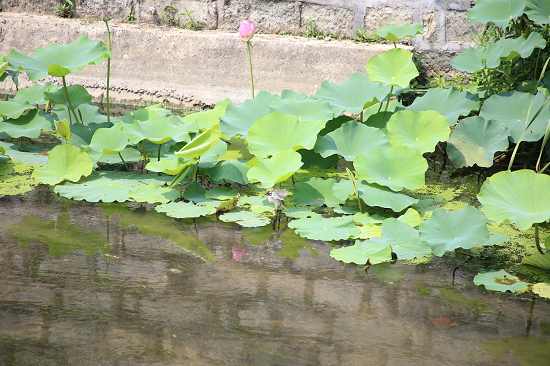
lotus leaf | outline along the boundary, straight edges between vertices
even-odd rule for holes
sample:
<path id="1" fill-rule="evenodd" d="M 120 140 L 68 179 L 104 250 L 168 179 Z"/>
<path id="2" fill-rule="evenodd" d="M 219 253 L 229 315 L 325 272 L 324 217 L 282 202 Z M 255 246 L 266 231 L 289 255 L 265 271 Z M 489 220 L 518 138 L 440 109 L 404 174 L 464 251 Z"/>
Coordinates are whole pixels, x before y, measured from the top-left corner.
<path id="1" fill-rule="evenodd" d="M 220 121 L 220 117 L 223 117 L 225 113 L 227 104 L 229 104 L 231 100 L 227 99 L 212 109 L 196 113 L 189 114 L 182 119 L 183 124 L 187 124 L 197 120 L 198 124 L 198 128 L 203 130 L 212 128 L 219 125 Z"/>
<path id="2" fill-rule="evenodd" d="M 334 212 L 339 214 L 346 215 L 354 215 L 361 212 L 360 211 L 357 202 L 347 202 L 356 205 L 338 205 L 332 209 Z"/>
<path id="3" fill-rule="evenodd" d="M 54 147 L 49 154 L 48 164 L 44 167 L 34 170 L 32 176 L 37 182 L 47 184 L 54 185 L 66 180 L 74 182 L 79 181 L 82 176 L 88 176 L 92 173 L 93 165 L 93 161 L 87 153 L 74 146 L 66 144 L 67 145 L 59 145 Z"/>
<path id="4" fill-rule="evenodd" d="M 218 187 L 211 190 L 206 191 L 205 194 L 205 198 L 208 199 L 220 200 L 223 201 L 232 199 L 236 198 L 238 194 L 238 190 L 236 188 L 232 189 L 228 187 Z"/>
<path id="5" fill-rule="evenodd" d="M 503 29 L 507 28 L 512 19 L 519 16 L 523 13 L 525 6 L 524 0 L 478 0 L 473 8 L 468 10 L 468 17 L 472 23 L 485 23 L 492 22 L 499 27 Z"/>
<path id="6" fill-rule="evenodd" d="M 484 183 L 477 197 L 482 204 L 481 209 L 488 219 L 493 220 L 499 223 L 506 219 L 510 220 L 521 230 L 525 230 L 532 226 L 533 223 L 540 223 L 550 219 L 550 195 L 547 194 L 550 190 L 550 176 L 543 174 L 537 174 L 531 170 L 521 170 L 513 172 L 505 171 L 497 173 L 487 179 Z"/>
<path id="7" fill-rule="evenodd" d="M 30 109 L 34 109 L 34 106 L 25 101 L 13 100 L 9 100 L 5 101 L 0 101 L 0 117 L 12 119 L 16 119 L 20 117 L 26 110 Z"/>
<path id="8" fill-rule="evenodd" d="M 501 62 L 500 56 L 503 50 L 502 47 L 494 43 L 490 43 L 487 47 L 482 47 L 480 46 L 476 48 L 471 47 L 457 56 L 451 59 L 451 66 L 458 70 L 474 73 L 485 68 L 495 68 L 499 66 Z"/>
<path id="9" fill-rule="evenodd" d="M 489 232 L 487 226 L 487 220 L 483 214 L 473 207 L 467 206 L 459 211 L 447 211 L 443 209 L 438 209 L 433 212 L 431 217 L 427 221 L 420 223 L 420 239 L 429 243 L 434 254 L 441 257 L 447 250 L 452 251 L 458 248 L 470 249 L 476 245 L 481 245 L 489 239 Z"/>
<path id="10" fill-rule="evenodd" d="M 483 285 L 488 290 L 503 292 L 509 291 L 514 292 L 525 292 L 528 288 L 528 283 L 521 282 L 518 277 L 511 275 L 503 270 L 498 271 L 494 271 L 482 272 L 475 276 L 473 280 L 475 284 L 479 286 Z"/>
<path id="11" fill-rule="evenodd" d="M 219 161 L 221 157 L 225 156 L 227 153 L 227 144 L 224 140 L 219 139 L 210 149 L 200 156 L 199 167 L 207 169 L 214 167 Z"/>
<path id="12" fill-rule="evenodd" d="M 295 219 L 304 218 L 321 217 L 323 216 L 319 214 L 314 212 L 307 208 L 297 207 L 293 207 L 288 210 L 290 211 L 286 213 L 287 218 L 288 217 L 295 218 Z"/>
<path id="13" fill-rule="evenodd" d="M 248 212 L 242 211 L 240 212 L 231 212 L 223 214 L 218 218 L 222 221 L 227 222 L 234 222 L 244 227 L 255 227 L 264 226 L 270 223 L 272 221 L 268 217 L 262 216 L 258 214 L 253 212 Z"/>
<path id="14" fill-rule="evenodd" d="M 260 205 L 264 206 L 271 205 L 268 201 L 266 196 L 261 195 L 263 196 L 245 196 L 240 199 L 238 203 L 239 206 L 246 205 Z"/>
<path id="15" fill-rule="evenodd" d="M 412 112 L 407 110 L 394 113 L 388 122 L 387 126 L 389 142 L 394 146 L 404 146 L 410 149 L 417 150 L 421 153 L 432 152 L 439 141 L 445 141 L 449 138 L 450 130 L 445 117 L 432 110 L 428 111 Z"/>
<path id="16" fill-rule="evenodd" d="M 381 236 L 382 234 L 380 226 L 375 224 L 369 223 L 365 225 L 364 225 L 359 228 L 361 232 L 358 236 L 352 236 L 351 239 L 364 239 L 362 240 L 369 239 L 375 237 Z"/>
<path id="17" fill-rule="evenodd" d="M 365 122 L 372 116 L 376 114 L 381 113 L 379 105 L 373 105 L 365 110 L 363 114 L 363 122 Z M 404 108 L 402 104 L 397 101 L 390 101 L 389 105 L 383 107 L 385 113 L 386 112 L 394 112 L 400 109 Z"/>
<path id="18" fill-rule="evenodd" d="M 157 182 L 152 182 L 144 187 L 140 187 L 135 190 L 130 190 L 127 196 L 137 202 L 146 203 L 165 203 L 176 200 L 179 196 L 179 192 L 173 189 L 164 187 L 160 187 Z"/>
<path id="19" fill-rule="evenodd" d="M 529 36 L 527 40 L 522 36 L 517 38 L 513 38 L 501 39 L 495 43 L 503 48 L 500 56 L 502 61 L 510 61 L 515 58 L 519 56 L 526 58 L 530 56 L 535 48 L 546 48 L 546 42 L 540 34 L 536 32 L 532 32 Z"/>
<path id="20" fill-rule="evenodd" d="M 13 99 L 19 101 L 23 102 L 27 102 L 34 105 L 47 103 L 44 97 L 44 92 L 49 91 L 55 91 L 60 88 L 56 85 L 49 83 L 43 85 L 37 83 L 27 88 L 20 88 L 17 92 Z"/>
<path id="21" fill-rule="evenodd" d="M 411 259 L 423 257 L 429 255 L 432 251 L 429 244 L 419 238 L 419 232 L 409 225 L 394 218 L 389 218 L 384 221 L 381 228 L 382 236 L 378 237 L 374 237 L 368 240 L 368 244 L 374 244 L 383 247 L 391 245 L 393 252 L 397 255 L 399 259 Z"/>
<path id="22" fill-rule="evenodd" d="M 202 185 L 198 182 L 197 181 L 193 181 L 186 187 L 184 193 L 184 197 L 188 200 L 192 201 L 196 203 L 202 203 L 208 201 L 205 197 L 206 191 Z"/>
<path id="23" fill-rule="evenodd" d="M 278 183 L 287 179 L 295 173 L 304 164 L 300 161 L 301 157 L 299 153 L 292 151 L 286 151 L 273 155 L 271 158 L 258 160 L 252 168 L 248 171 L 247 176 L 250 181 L 258 181 L 265 187 L 271 187 Z"/>
<path id="24" fill-rule="evenodd" d="M 456 127 L 453 132 L 447 143 L 447 152 L 454 166 L 458 168 L 476 165 L 483 167 L 489 167 L 493 165 L 493 160 L 494 156 L 497 151 L 504 151 L 508 148 L 509 144 L 508 138 L 510 133 L 507 127 L 501 122 L 491 120 L 487 122 L 483 117 L 476 116 L 463 119 Z"/>
<path id="25" fill-rule="evenodd" d="M 397 86 L 403 88 L 407 88 L 411 80 L 418 76 L 419 74 L 412 60 L 413 53 L 405 49 L 393 48 L 383 54 L 372 56 L 367 63 L 366 68 L 371 81 L 376 81 L 380 82 L 385 86 Z"/>
<path id="26" fill-rule="evenodd" d="M 64 197 L 91 202 L 112 202 L 116 201 L 120 202 L 124 202 L 128 200 L 127 194 L 131 190 L 135 190 L 139 187 L 143 187 L 152 182 L 157 182 L 159 185 L 171 182 L 172 177 L 168 176 L 162 176 L 160 177 L 156 174 L 147 175 L 123 172 L 107 171 L 98 173 L 94 172 L 87 177 L 80 180 L 79 183 L 65 182 L 54 187 L 54 192 Z M 66 147 L 71 145 L 62 145 Z"/>
<path id="27" fill-rule="evenodd" d="M 407 110 L 415 112 L 424 111 L 435 111 L 444 116 L 446 119 L 449 126 L 454 126 L 458 120 L 459 116 L 468 116 L 472 110 L 478 110 L 480 105 L 479 95 L 475 94 L 471 94 L 470 92 L 462 92 L 458 91 L 452 87 L 448 89 L 438 88 L 429 89 L 425 95 L 416 99 L 410 106 L 406 107 Z"/>
<path id="28" fill-rule="evenodd" d="M 90 156 L 95 160 L 97 160 L 103 156 L 109 154 L 117 154 L 124 150 L 129 142 L 126 134 L 121 128 L 123 123 L 119 122 L 111 128 L 103 128 L 97 129 L 93 135 L 89 146 L 90 150 Z"/>
<path id="29" fill-rule="evenodd" d="M 550 298 L 550 283 L 537 283 L 533 285 L 533 292 L 538 295 L 545 298 Z"/>
<path id="30" fill-rule="evenodd" d="M 390 87 L 386 87 L 378 83 L 369 81 L 369 75 L 358 73 L 353 73 L 350 78 L 338 84 L 324 80 L 321 86 L 313 97 L 327 101 L 330 105 L 335 116 L 339 115 L 344 111 L 357 114 L 372 105 L 384 100 L 390 90 Z"/>
<path id="31" fill-rule="evenodd" d="M 391 24 L 380 30 L 374 30 L 370 36 L 377 36 L 381 38 L 385 39 L 389 41 L 396 42 L 404 38 L 409 37 L 415 37 L 419 34 L 424 34 L 424 30 L 421 24 L 413 24 L 415 25 L 407 24 L 400 24 L 402 25 L 395 24 Z"/>
<path id="32" fill-rule="evenodd" d="M 380 150 L 359 154 L 354 162 L 358 177 L 370 183 L 374 183 L 386 186 L 396 192 L 401 190 L 402 188 L 413 189 L 421 188 L 425 183 L 425 173 L 428 168 L 426 160 L 419 151 L 410 149 L 403 146 L 395 146 L 385 150 Z"/>
<path id="33" fill-rule="evenodd" d="M 195 137 L 187 144 L 174 154 L 177 156 L 180 156 L 188 158 L 194 158 L 199 157 L 204 154 L 214 146 L 220 139 L 220 135 L 216 132 L 210 129 L 203 132 Z"/>
<path id="34" fill-rule="evenodd" d="M 522 259 L 522 263 L 525 264 L 535 266 L 546 270 L 550 270 L 550 254 L 545 254 L 535 253 L 531 255 Z"/>
<path id="35" fill-rule="evenodd" d="M 363 122 L 365 125 L 379 129 L 387 136 L 388 133 L 387 128 L 387 123 L 394 113 L 394 112 L 387 111 L 383 111 L 369 116 L 367 120 Z"/>
<path id="36" fill-rule="evenodd" d="M 275 238 L 280 241 L 284 247 L 284 248 L 275 252 L 279 255 L 284 258 L 295 259 L 300 259 L 300 254 L 298 250 L 304 248 L 309 248 L 312 257 L 317 257 L 319 253 L 315 250 L 307 240 L 301 237 L 291 230 L 286 230 L 281 236 Z"/>
<path id="37" fill-rule="evenodd" d="M 26 164 L 42 165 L 46 165 L 48 160 L 47 150 L 51 150 L 47 146 L 41 143 L 36 143 L 29 146 L 23 145 L 19 146 L 8 142 L 4 142 L 0 140 L 0 144 L 5 150 L 5 154 L 15 161 L 20 161 Z"/>
<path id="38" fill-rule="evenodd" d="M 325 158 L 320 154 L 312 150 L 299 149 L 301 150 L 296 151 L 301 155 L 301 159 L 304 163 L 301 169 L 308 169 L 313 166 L 316 166 L 321 169 L 328 169 L 333 168 L 337 165 L 339 158 L 338 154 L 332 155 Z M 318 140 L 320 137 L 318 135 Z"/>
<path id="39" fill-rule="evenodd" d="M 344 115 L 340 115 L 340 116 L 334 118 L 328 121 L 325 126 L 319 133 L 320 136 L 324 136 L 333 131 L 339 128 L 345 123 L 349 121 L 353 121 L 354 119 L 349 116 Z M 378 108 L 378 106 L 375 107 Z"/>
<path id="40" fill-rule="evenodd" d="M 249 128 L 253 125 L 256 120 L 265 116 L 271 112 L 269 106 L 275 97 L 277 96 L 266 91 L 260 91 L 255 98 L 246 100 L 242 105 L 238 106 L 233 104 L 229 104 L 226 109 L 225 114 L 221 119 L 219 124 L 221 132 L 229 138 L 239 135 L 246 138 L 248 133 Z"/>
<path id="41" fill-rule="evenodd" d="M 491 246 L 499 244 L 509 242 L 511 238 L 506 235 L 502 234 L 498 234 L 492 235 L 491 233 L 488 240 L 484 243 L 480 245 L 485 246 Z"/>
<path id="42" fill-rule="evenodd" d="M 90 144 L 94 134 L 97 130 L 102 128 L 107 129 L 112 127 L 112 123 L 91 123 L 87 125 L 81 124 L 74 124 L 70 125 L 71 138 L 69 139 L 68 143 L 77 147 L 82 148 L 86 148 Z"/>
<path id="43" fill-rule="evenodd" d="M 87 104 L 91 103 L 92 97 L 88 92 L 83 86 L 77 84 L 65 88 L 61 88 L 54 92 L 44 92 L 45 99 L 50 100 L 55 104 L 62 103 L 60 104 L 69 105 L 66 93 L 68 93 L 71 104 L 75 108 L 80 105 Z"/>
<path id="44" fill-rule="evenodd" d="M 387 187 L 376 184 L 370 184 L 365 181 L 357 181 L 357 186 L 360 196 L 367 205 L 389 208 L 395 212 L 399 212 L 417 202 L 419 201 L 402 193 L 394 191 Z M 342 197 L 342 192 L 346 191 L 350 194 L 353 194 L 353 189 L 349 180 L 344 180 L 339 183 L 335 184 L 333 191 L 337 197 Z"/>
<path id="45" fill-rule="evenodd" d="M 4 121 L 0 121 L 0 130 L 6 133 L 10 136 L 14 138 L 22 137 L 23 136 L 31 138 L 37 138 L 43 130 L 52 131 L 55 116 L 53 116 L 37 109 L 33 109 L 26 114 L 16 119 L 8 119 Z"/>
<path id="46" fill-rule="evenodd" d="M 52 44 L 45 49 L 39 46 L 35 51 L 33 58 L 13 50 L 5 58 L 11 65 L 12 69 L 25 70 L 30 80 L 35 81 L 45 78 L 49 75 L 57 77 L 63 77 L 71 72 L 80 71 L 84 69 L 88 64 L 99 65 L 103 63 L 104 58 L 112 58 L 112 53 L 105 48 L 102 42 L 98 43 L 93 42 L 86 35 L 81 35 L 75 42 L 65 45 Z"/>
<path id="47" fill-rule="evenodd" d="M 310 218 L 303 218 L 291 221 L 288 225 L 289 228 L 295 229 L 298 234 L 303 237 L 314 240 L 322 240 L 326 241 L 347 239 L 351 236 L 358 236 L 361 232 L 360 230 L 350 218 L 342 217 L 326 218 L 315 216 Z"/>
<path id="48" fill-rule="evenodd" d="M 367 263 L 376 264 L 392 260 L 392 249 L 390 245 L 382 248 L 379 246 L 366 242 L 356 241 L 356 243 L 352 246 L 334 249 L 330 252 L 330 256 L 336 260 L 346 263 L 353 263 L 362 265 Z"/>
<path id="49" fill-rule="evenodd" d="M 162 144 L 171 140 L 178 141 L 189 141 L 190 139 L 186 129 L 183 125 L 175 126 L 172 122 L 170 118 L 157 115 L 145 121 L 137 120 L 137 118 L 133 124 L 124 124 L 123 130 L 127 135 L 130 141 L 135 144 L 145 139 L 156 144 Z"/>
<path id="50" fill-rule="evenodd" d="M 319 136 L 315 145 L 314 150 L 319 153 L 325 158 L 334 154 L 338 154 L 348 161 L 354 161 L 357 155 L 361 153 L 366 153 L 389 148 L 388 138 L 383 132 L 376 128 L 368 126 L 353 120 L 343 124 L 341 127 L 329 133 L 325 136 Z"/>
<path id="51" fill-rule="evenodd" d="M 119 153 L 127 164 L 129 162 L 133 163 L 137 162 L 141 160 L 141 154 L 136 147 L 128 146 Z M 97 160 L 99 162 L 110 164 L 123 164 L 123 163 L 118 154 L 107 154 Z"/>
<path id="52" fill-rule="evenodd" d="M 411 227 L 415 227 L 419 226 L 421 222 L 420 215 L 417 211 L 412 208 L 409 208 L 405 213 L 396 219 L 407 224 L 411 226 Z"/>
<path id="53" fill-rule="evenodd" d="M 305 178 L 298 182 L 297 182 L 293 191 L 293 196 L 297 205 L 302 205 L 321 206 L 326 204 L 327 206 L 334 207 L 346 201 L 336 197 L 333 192 L 333 186 L 337 181 L 332 178 L 327 179 L 317 178 Z"/>
<path id="54" fill-rule="evenodd" d="M 535 115 L 535 114 L 544 103 L 546 99 L 541 91 L 534 96 L 531 94 L 514 91 L 510 93 L 501 93 L 493 95 L 485 101 L 480 111 L 480 116 L 488 120 L 492 119 L 497 120 L 505 124 L 511 132 L 510 140 L 515 143 L 519 142 L 520 136 L 522 141 L 537 141 L 544 135 L 550 116 L 550 108 L 546 107 L 543 110 L 529 127 L 526 133 L 521 137 L 530 121 Z"/>
<path id="55" fill-rule="evenodd" d="M 217 209 L 213 206 L 208 206 L 196 205 L 192 203 L 180 202 L 172 202 L 168 203 L 162 204 L 154 208 L 158 212 L 164 213 L 168 216 L 176 218 L 195 218 L 209 215 L 213 214 Z"/>
<path id="56" fill-rule="evenodd" d="M 289 98 L 293 99 L 297 101 L 303 101 L 307 99 L 308 98 L 307 94 L 306 94 L 302 92 L 296 92 L 291 90 L 283 89 L 280 96 L 280 100 L 289 99 Z"/>
<path id="57" fill-rule="evenodd" d="M 264 158 L 285 151 L 295 151 L 301 149 L 313 149 L 319 132 L 325 125 L 324 120 L 304 121 L 299 121 L 296 116 L 278 112 L 273 112 L 255 121 L 249 130 L 247 139 L 250 152 L 260 158 Z"/>
<path id="58" fill-rule="evenodd" d="M 160 161 L 154 160 L 150 161 L 147 165 L 145 169 L 156 172 L 160 172 L 171 175 L 176 175 L 182 170 L 192 164 L 197 162 L 195 159 L 189 159 L 178 157 L 174 159 L 161 159 Z"/>
<path id="59" fill-rule="evenodd" d="M 381 224 L 385 219 L 385 218 L 378 215 L 372 215 L 372 216 L 367 213 L 357 213 L 353 215 L 353 220 L 357 223 L 361 225 L 376 224 Z"/>
<path id="60" fill-rule="evenodd" d="M 237 160 L 227 160 L 218 163 L 217 165 L 209 169 L 208 173 L 210 177 L 214 182 L 225 181 L 233 183 L 248 184 L 247 172 L 251 168 Z"/>
<path id="61" fill-rule="evenodd" d="M 328 102 L 323 100 L 310 99 L 300 100 L 296 100 L 292 98 L 280 99 L 276 99 L 271 103 L 270 108 L 271 112 L 281 112 L 289 115 L 293 115 L 297 117 L 299 121 L 312 121 L 321 120 L 326 122 L 334 117 L 334 113 L 332 111 Z"/>
<path id="62" fill-rule="evenodd" d="M 81 120 L 82 125 L 88 126 L 93 123 L 108 123 L 108 117 L 100 113 L 100 108 L 89 104 L 83 104 L 79 106 L 74 108 L 77 114 Z M 58 119 L 65 119 L 69 120 L 74 117 L 69 111 L 67 105 L 57 105 L 53 111 L 58 117 Z M 118 118 L 111 118 L 111 122 L 114 122 Z M 109 128 L 112 124 L 112 123 L 108 126 Z"/>
<path id="63" fill-rule="evenodd" d="M 541 25 L 544 24 L 550 24 L 550 2 L 543 0 L 524 0 L 526 7 L 525 12 L 529 19 L 536 23 Z"/>

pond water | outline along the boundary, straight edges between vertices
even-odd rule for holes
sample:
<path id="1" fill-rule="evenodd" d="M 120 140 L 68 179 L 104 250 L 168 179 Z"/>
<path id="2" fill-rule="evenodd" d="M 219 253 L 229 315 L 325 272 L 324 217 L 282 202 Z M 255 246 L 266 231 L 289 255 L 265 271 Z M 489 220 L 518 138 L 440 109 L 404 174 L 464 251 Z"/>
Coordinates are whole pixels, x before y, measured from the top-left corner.
<path id="1" fill-rule="evenodd" d="M 258 229 L 246 229 L 209 219 L 197 220 L 175 220 L 139 205 L 93 204 L 58 199 L 47 187 L 40 187 L 28 195 L 0 198 L 0 365 L 454 365 L 547 365 L 550 358 L 550 303 L 544 299 L 485 291 L 472 284 L 472 275 L 459 269 L 453 284 L 453 266 L 442 262 L 415 265 L 398 264 L 371 267 L 368 272 L 334 261 L 329 255 L 332 246 L 327 243 L 302 239 L 282 224 L 276 232 L 271 226 Z"/>

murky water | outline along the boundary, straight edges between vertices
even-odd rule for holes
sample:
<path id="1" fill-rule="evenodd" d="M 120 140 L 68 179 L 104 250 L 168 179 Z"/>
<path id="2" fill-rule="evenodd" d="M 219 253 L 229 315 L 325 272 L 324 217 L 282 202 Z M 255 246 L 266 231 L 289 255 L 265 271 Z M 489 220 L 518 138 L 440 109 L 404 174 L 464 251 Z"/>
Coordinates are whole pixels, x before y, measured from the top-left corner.
<path id="1" fill-rule="evenodd" d="M 331 246 L 326 243 L 306 240 L 283 228 L 275 233 L 272 228 L 244 229 L 211 220 L 174 220 L 143 207 L 114 204 L 91 204 L 57 199 L 45 186 L 24 197 L 3 197 L 0 203 L 0 365 L 15 365 L 548 365 L 550 358 L 550 304 L 543 299 L 485 292 L 471 282 L 472 275 L 459 270 L 452 286 L 452 267 L 437 264 L 410 266 L 401 264 L 371 268 L 368 275 L 350 266 L 344 267 L 329 257 Z"/>

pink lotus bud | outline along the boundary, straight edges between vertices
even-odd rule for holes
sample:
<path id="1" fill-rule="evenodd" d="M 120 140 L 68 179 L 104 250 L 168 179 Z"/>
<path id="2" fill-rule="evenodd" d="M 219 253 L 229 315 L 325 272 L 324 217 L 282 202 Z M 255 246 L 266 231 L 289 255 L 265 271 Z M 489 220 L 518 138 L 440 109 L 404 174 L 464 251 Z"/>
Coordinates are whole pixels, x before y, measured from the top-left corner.
<path id="1" fill-rule="evenodd" d="M 246 20 L 240 25 L 239 30 L 239 34 L 243 42 L 247 42 L 251 40 L 253 37 L 255 33 L 255 28 L 253 22 Z"/>
<path id="2" fill-rule="evenodd" d="M 100 11 L 102 12 L 102 18 L 104 22 L 108 22 L 109 20 L 109 18 L 107 12 L 104 10 Z"/>

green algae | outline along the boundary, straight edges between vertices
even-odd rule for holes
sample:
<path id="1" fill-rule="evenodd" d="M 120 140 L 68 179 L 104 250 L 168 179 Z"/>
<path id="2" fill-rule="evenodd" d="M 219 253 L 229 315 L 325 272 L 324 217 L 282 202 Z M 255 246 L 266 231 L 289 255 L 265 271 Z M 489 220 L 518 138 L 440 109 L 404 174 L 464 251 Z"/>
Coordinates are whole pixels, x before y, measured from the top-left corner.
<path id="1" fill-rule="evenodd" d="M 32 165 L 10 160 L 0 165 L 0 197 L 24 194 L 33 190 L 38 184 L 31 177 L 32 171 L 39 166 L 35 165 Z"/>

